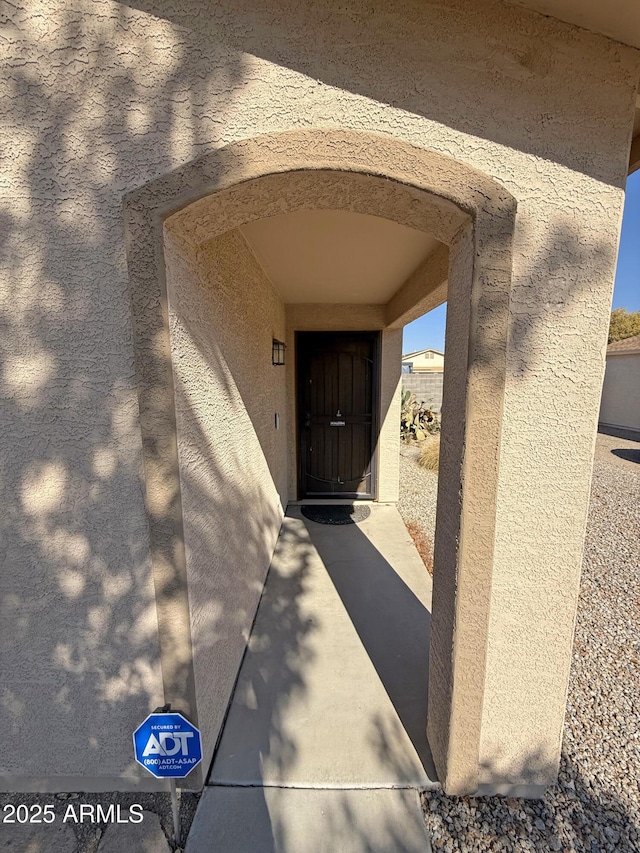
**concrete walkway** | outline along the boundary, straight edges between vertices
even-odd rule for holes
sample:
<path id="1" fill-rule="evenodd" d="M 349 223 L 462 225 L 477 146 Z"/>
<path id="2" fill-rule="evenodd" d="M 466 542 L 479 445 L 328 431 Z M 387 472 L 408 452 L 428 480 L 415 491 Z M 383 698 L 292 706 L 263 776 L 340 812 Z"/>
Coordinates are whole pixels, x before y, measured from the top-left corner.
<path id="1" fill-rule="evenodd" d="M 288 853 L 330 851 L 412 851 L 423 853 L 429 848 L 416 791 L 437 786 L 425 733 L 431 585 L 430 578 L 395 507 L 372 505 L 370 518 L 358 525 L 321 525 L 303 519 L 299 507 L 288 508 L 217 755 L 187 845 L 187 853 L 265 851 Z"/>

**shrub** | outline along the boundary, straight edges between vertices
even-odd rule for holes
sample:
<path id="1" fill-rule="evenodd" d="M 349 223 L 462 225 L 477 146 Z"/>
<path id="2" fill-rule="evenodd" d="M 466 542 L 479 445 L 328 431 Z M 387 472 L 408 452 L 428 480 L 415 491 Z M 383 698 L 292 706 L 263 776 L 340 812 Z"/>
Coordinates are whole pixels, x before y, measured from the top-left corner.
<path id="1" fill-rule="evenodd" d="M 423 442 L 418 460 L 421 467 L 431 471 L 437 472 L 439 466 L 440 440 L 439 436 L 431 436 Z"/>
<path id="2" fill-rule="evenodd" d="M 418 404 L 416 396 L 409 391 L 403 391 L 402 396 L 401 423 L 401 438 L 405 441 L 409 440 L 424 441 L 429 434 L 437 434 L 440 430 L 440 418 L 422 401 Z"/>
<path id="3" fill-rule="evenodd" d="M 640 312 L 629 312 L 624 308 L 616 308 L 611 313 L 608 341 L 610 343 L 629 338 L 640 334 Z"/>

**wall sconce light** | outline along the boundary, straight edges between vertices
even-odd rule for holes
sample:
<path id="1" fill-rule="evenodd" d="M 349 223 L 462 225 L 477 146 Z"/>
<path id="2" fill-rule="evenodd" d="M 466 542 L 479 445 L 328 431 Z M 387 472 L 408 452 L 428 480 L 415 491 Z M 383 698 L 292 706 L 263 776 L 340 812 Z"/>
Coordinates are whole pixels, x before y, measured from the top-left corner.
<path id="1" fill-rule="evenodd" d="M 272 339 L 272 364 L 278 366 L 285 365 L 285 351 L 286 347 L 285 343 L 276 339 Z"/>

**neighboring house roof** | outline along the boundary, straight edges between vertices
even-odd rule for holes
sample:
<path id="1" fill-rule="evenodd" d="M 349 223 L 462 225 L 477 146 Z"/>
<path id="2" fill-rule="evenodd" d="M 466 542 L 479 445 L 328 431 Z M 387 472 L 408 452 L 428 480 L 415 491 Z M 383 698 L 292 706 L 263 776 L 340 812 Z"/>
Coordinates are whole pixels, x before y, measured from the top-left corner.
<path id="1" fill-rule="evenodd" d="M 607 356 L 621 354 L 640 353 L 640 334 L 625 339 L 614 342 L 608 345 L 607 350 Z"/>
<path id="2" fill-rule="evenodd" d="M 436 350 L 432 348 L 427 348 L 429 349 L 424 349 L 419 351 L 415 351 L 402 356 L 403 360 L 412 357 L 423 354 L 428 352 L 432 352 L 442 356 L 444 356 L 443 352 Z"/>

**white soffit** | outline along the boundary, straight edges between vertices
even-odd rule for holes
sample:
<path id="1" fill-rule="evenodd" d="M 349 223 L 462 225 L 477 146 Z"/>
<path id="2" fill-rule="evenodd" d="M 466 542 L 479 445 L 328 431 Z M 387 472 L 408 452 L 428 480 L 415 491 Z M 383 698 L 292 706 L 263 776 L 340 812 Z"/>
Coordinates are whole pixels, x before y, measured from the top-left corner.
<path id="1" fill-rule="evenodd" d="M 507 0 L 513 5 L 521 6 L 604 35 L 633 47 L 640 48 L 640 0 Z"/>
<path id="2" fill-rule="evenodd" d="M 304 303 L 385 304 L 412 272 L 439 243 L 429 235 L 380 217 L 337 210 L 305 210 L 263 219 L 244 225 L 240 229 L 251 250 L 285 303 Z"/>

